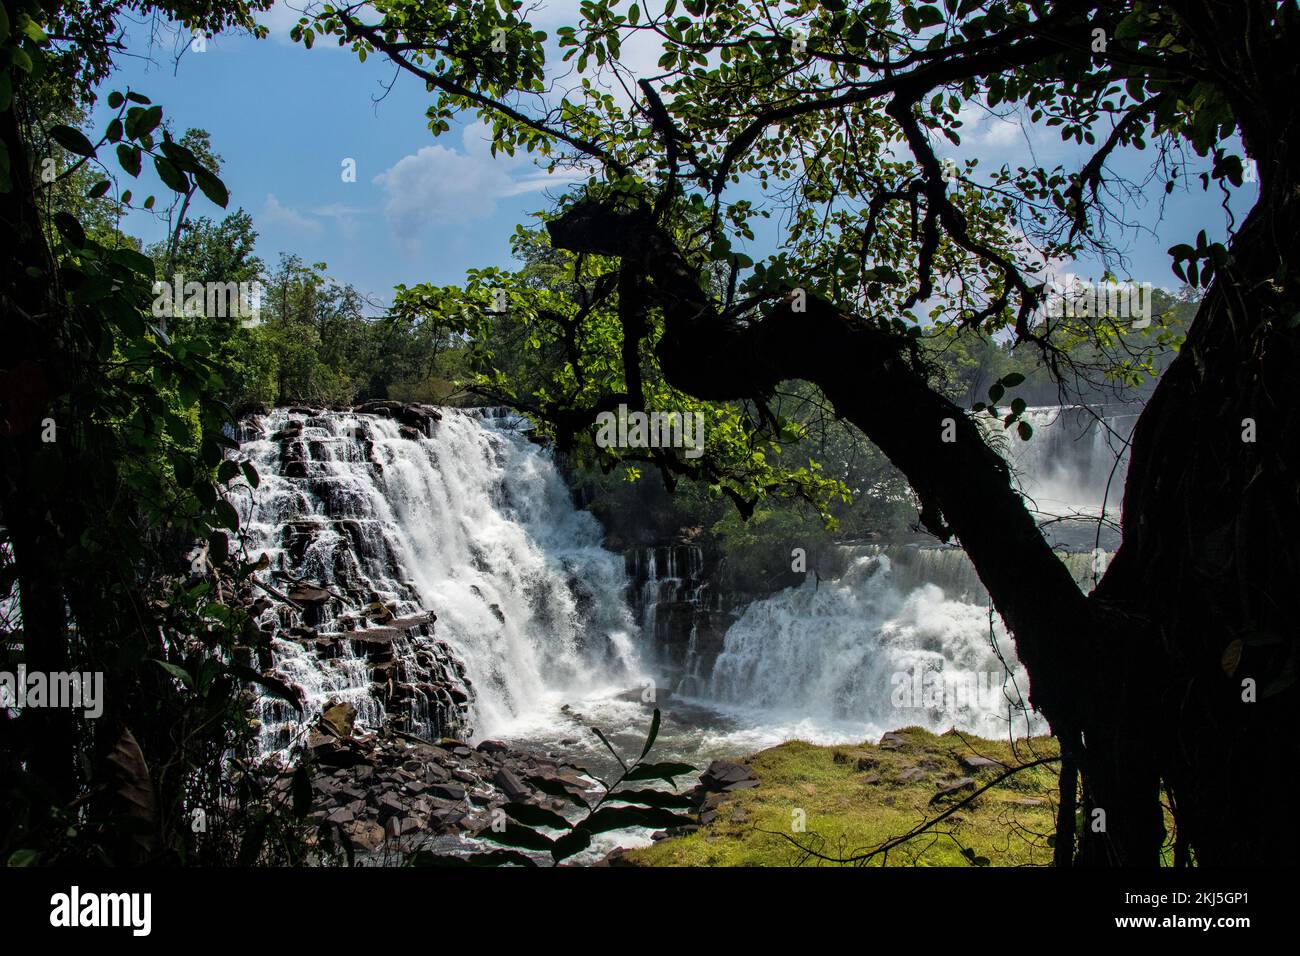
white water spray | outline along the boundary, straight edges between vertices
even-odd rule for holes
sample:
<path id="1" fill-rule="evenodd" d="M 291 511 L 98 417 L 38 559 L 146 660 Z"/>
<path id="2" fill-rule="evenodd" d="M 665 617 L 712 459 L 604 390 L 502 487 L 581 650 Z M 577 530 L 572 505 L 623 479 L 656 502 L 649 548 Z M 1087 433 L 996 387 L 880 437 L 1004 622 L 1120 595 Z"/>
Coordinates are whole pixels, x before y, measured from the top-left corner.
<path id="1" fill-rule="evenodd" d="M 639 676 L 639 635 L 621 594 L 626 581 L 620 558 L 600 548 L 601 528 L 591 515 L 576 510 L 550 455 L 529 442 L 505 417 L 447 409 L 427 436 L 413 436 L 397 422 L 380 416 L 322 412 L 299 416 L 278 410 L 255 423 L 269 437 L 297 418 L 304 423 L 305 476 L 281 476 L 281 442 L 266 437 L 243 446 L 263 477 L 249 525 L 251 553 L 267 552 L 273 568 L 385 604 L 399 617 L 429 610 L 437 615 L 435 634 L 463 663 L 474 690 L 470 722 L 479 735 L 491 736 L 565 694 L 628 686 Z M 275 642 L 276 669 L 306 692 L 309 716 L 330 699 L 346 699 L 358 706 L 360 726 L 374 730 L 384 715 L 369 687 L 363 662 L 351 659 L 324 661 L 289 641 Z M 425 651 L 435 638 L 417 638 L 408 646 L 394 646 L 399 655 Z M 296 554 L 290 544 L 297 533 L 310 542 Z"/>

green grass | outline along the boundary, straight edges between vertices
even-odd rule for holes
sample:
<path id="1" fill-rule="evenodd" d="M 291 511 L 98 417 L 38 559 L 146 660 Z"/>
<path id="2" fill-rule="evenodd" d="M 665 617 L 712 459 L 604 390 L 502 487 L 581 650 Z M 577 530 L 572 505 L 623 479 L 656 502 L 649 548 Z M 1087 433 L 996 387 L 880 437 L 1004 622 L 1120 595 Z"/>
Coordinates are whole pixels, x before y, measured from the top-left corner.
<path id="1" fill-rule="evenodd" d="M 717 820 L 697 832 L 627 852 L 626 862 L 650 866 L 748 866 L 837 865 L 805 856 L 787 837 L 826 856 L 841 858 L 865 851 L 907 832 L 969 795 L 970 790 L 931 806 L 936 791 L 963 777 L 974 777 L 976 789 L 998 775 L 998 768 L 969 771 L 957 761 L 962 754 L 985 756 L 1013 766 L 1060 753 L 1054 737 L 1016 741 L 992 741 L 951 732 L 938 736 L 916 727 L 897 731 L 908 743 L 895 751 L 871 744 L 819 746 L 796 740 L 762 751 L 746 761 L 760 781 L 759 787 L 728 794 L 719 806 Z M 1051 862 L 1057 793 L 1057 763 L 1049 763 L 1014 775 L 983 794 L 931 830 L 890 851 L 886 862 L 877 856 L 869 865 L 972 866 L 963 848 L 994 866 L 1045 865 Z M 912 767 L 924 771 L 924 779 L 908 781 L 899 776 Z M 795 832 L 796 811 L 804 811 L 805 832 Z"/>

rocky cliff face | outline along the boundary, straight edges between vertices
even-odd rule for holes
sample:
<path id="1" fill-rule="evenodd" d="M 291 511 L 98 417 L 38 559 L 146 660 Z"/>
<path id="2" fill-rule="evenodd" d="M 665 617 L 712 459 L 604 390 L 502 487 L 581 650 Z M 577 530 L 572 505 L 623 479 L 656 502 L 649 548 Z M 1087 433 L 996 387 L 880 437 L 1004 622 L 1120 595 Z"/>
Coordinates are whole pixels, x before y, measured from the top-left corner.
<path id="1" fill-rule="evenodd" d="M 348 853 L 407 852 L 442 843 L 454 853 L 460 836 L 476 834 L 505 820 L 500 809 L 509 803 L 527 803 L 558 812 L 570 804 L 556 793 L 583 795 L 593 786 L 579 770 L 548 755 L 490 739 L 471 746 L 470 706 L 476 694 L 461 657 L 437 633 L 437 613 L 421 605 L 417 587 L 392 573 L 402 565 L 369 509 L 339 472 L 382 474 L 385 465 L 375 453 L 376 430 L 368 415 L 396 423 L 401 437 L 415 442 L 429 435 L 442 415 L 433 407 L 374 401 L 347 413 L 355 423 L 345 441 L 316 439 L 331 412 L 304 407 L 292 408 L 273 432 L 259 416 L 244 420 L 236 437 L 261 448 L 262 510 L 251 528 L 251 552 L 275 555 L 258 584 L 261 593 L 244 595 L 256 623 L 275 650 L 275 676 L 303 690 L 305 715 L 277 698 L 259 699 L 264 756 L 307 768 L 313 794 L 311 816 L 320 846 L 345 847 Z M 293 785 L 294 768 L 271 771 L 275 788 L 286 794 Z"/>
<path id="2" fill-rule="evenodd" d="M 257 625 L 270 637 L 282 670 L 301 681 L 310 710 L 318 712 L 338 703 L 353 705 L 372 729 L 382 725 L 430 739 L 470 736 L 468 705 L 475 693 L 462 663 L 446 642 L 435 639 L 436 613 L 421 606 L 411 583 L 385 580 L 381 591 L 371 570 L 398 566 L 389 543 L 346 485 L 311 463 L 328 461 L 338 451 L 304 438 L 304 429 L 322 411 L 295 407 L 283 427 L 268 437 L 255 419 L 244 420 L 239 437 L 244 442 L 268 439 L 278 446 L 278 495 L 295 517 L 264 534 L 278 557 L 255 609 Z M 424 437 L 441 415 L 432 407 L 374 401 L 358 408 L 357 413 L 394 419 L 407 439 Z M 281 752 L 303 734 L 303 721 L 289 705 L 274 700 L 262 703 L 264 749 Z M 382 472 L 365 419 L 358 417 L 355 438 L 366 468 Z M 307 656 L 334 663 L 326 672 L 340 675 L 336 681 L 319 678 L 320 669 L 305 666 Z"/>
<path id="3" fill-rule="evenodd" d="M 724 635 L 732 617 L 725 593 L 719 586 L 717 561 L 699 544 L 677 542 L 628 548 L 624 554 L 629 583 L 629 602 L 661 668 L 677 693 L 688 694 L 698 692 L 707 681 L 714 661 L 722 649 Z"/>

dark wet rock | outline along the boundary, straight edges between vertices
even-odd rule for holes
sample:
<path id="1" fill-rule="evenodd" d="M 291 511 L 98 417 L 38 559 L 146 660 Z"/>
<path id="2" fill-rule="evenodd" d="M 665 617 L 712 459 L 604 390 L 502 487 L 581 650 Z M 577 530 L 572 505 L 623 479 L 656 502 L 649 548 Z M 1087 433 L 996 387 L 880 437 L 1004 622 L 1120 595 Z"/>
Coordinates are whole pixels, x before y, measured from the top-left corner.
<path id="1" fill-rule="evenodd" d="M 351 703 L 341 702 L 325 708 L 320 720 L 322 730 L 337 737 L 351 737 L 354 730 L 356 718 L 356 709 Z"/>
<path id="2" fill-rule="evenodd" d="M 909 767 L 898 773 L 898 780 L 906 782 L 919 782 L 925 780 L 927 776 L 926 772 L 918 767 Z"/>
<path id="3" fill-rule="evenodd" d="M 428 792 L 434 796 L 453 801 L 460 801 L 465 799 L 466 791 L 464 787 L 455 784 L 445 783 L 437 783 L 430 786 Z"/>
<path id="4" fill-rule="evenodd" d="M 975 779 L 968 777 L 957 780 L 950 784 L 939 789 L 930 800 L 931 805 L 939 802 L 946 798 L 969 791 L 973 790 L 975 786 Z"/>
<path id="5" fill-rule="evenodd" d="M 346 830 L 354 846 L 365 851 L 374 851 L 383 845 L 385 838 L 385 832 L 382 826 L 376 822 L 366 821 L 358 821 Z"/>
<path id="6" fill-rule="evenodd" d="M 977 771 L 987 769 L 1005 769 L 1005 765 L 994 759 L 976 755 L 962 755 L 958 758 L 962 766 L 971 771 Z"/>
<path id="7" fill-rule="evenodd" d="M 525 786 L 522 780 L 509 769 L 502 767 L 493 778 L 494 784 L 500 789 L 513 801 L 520 801 L 526 798 L 531 794 L 531 790 Z"/>
<path id="8" fill-rule="evenodd" d="M 323 588 L 318 588 L 311 584 L 294 584 L 287 593 L 287 597 L 295 604 L 308 605 L 328 604 L 334 600 L 334 596 Z"/>
<path id="9" fill-rule="evenodd" d="M 880 749 L 885 750 L 896 750 L 901 749 L 909 745 L 910 741 L 905 737 L 897 733 L 889 732 L 883 735 L 879 744 Z"/>
<path id="10" fill-rule="evenodd" d="M 715 759 L 700 777 L 700 786 L 706 791 L 728 791 L 750 788 L 759 784 L 750 769 L 744 765 Z"/>

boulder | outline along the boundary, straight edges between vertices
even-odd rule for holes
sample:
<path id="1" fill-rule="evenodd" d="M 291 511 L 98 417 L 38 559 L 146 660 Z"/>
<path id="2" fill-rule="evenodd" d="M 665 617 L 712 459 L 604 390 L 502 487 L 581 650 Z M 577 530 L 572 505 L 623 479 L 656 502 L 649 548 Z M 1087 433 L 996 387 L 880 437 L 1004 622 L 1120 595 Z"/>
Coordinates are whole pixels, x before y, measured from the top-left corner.
<path id="1" fill-rule="evenodd" d="M 707 791 L 730 791 L 749 788 L 759 785 L 757 780 L 750 769 L 740 764 L 715 759 L 700 777 L 700 786 Z"/>
<path id="2" fill-rule="evenodd" d="M 428 789 L 428 793 L 436 797 L 456 802 L 464 800 L 466 795 L 466 791 L 464 787 L 455 784 L 447 783 L 432 783 Z"/>
<path id="3" fill-rule="evenodd" d="M 357 714 L 356 709 L 350 702 L 338 702 L 325 709 L 320 719 L 321 728 L 328 733 L 341 738 L 349 738 L 353 736 Z"/>
<path id="4" fill-rule="evenodd" d="M 493 777 L 493 782 L 511 801 L 518 802 L 526 799 L 532 795 L 532 790 L 524 784 L 516 774 L 502 766 Z"/>
<path id="5" fill-rule="evenodd" d="M 1001 769 L 1005 769 L 1005 765 L 997 760 L 977 755 L 962 755 L 958 758 L 962 766 L 971 771 L 977 771 L 990 768 Z"/>
<path id="6" fill-rule="evenodd" d="M 941 801 L 947 797 L 966 791 L 974 789 L 975 784 L 975 780 L 969 777 L 965 777 L 939 789 L 931 799 L 929 804 L 933 805 Z"/>
<path id="7" fill-rule="evenodd" d="M 334 598 L 326 589 L 312 585 L 300 583 L 294 585 L 287 591 L 287 595 L 291 601 L 304 606 L 314 606 L 326 604 Z"/>

